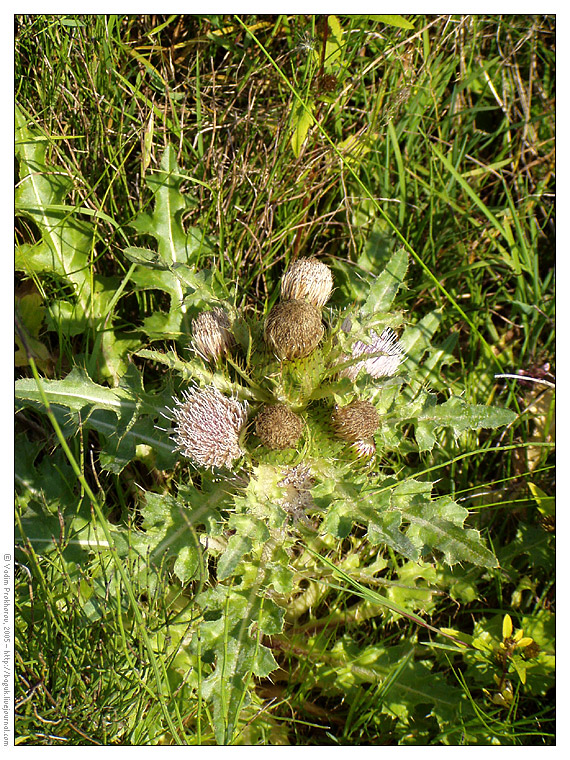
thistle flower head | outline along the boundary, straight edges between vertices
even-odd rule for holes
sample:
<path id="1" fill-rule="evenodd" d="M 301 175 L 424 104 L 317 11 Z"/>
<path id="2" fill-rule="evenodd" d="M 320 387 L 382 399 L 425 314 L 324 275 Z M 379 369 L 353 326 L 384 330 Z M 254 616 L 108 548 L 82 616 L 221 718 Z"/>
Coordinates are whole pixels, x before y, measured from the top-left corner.
<path id="1" fill-rule="evenodd" d="M 295 521 L 302 520 L 300 521 L 307 522 L 305 511 L 314 507 L 314 500 L 309 490 L 315 485 L 315 481 L 311 473 L 310 467 L 302 464 L 285 470 L 283 479 L 277 484 L 283 488 L 284 496 L 278 502 L 283 508 L 287 512 L 292 515 Z"/>
<path id="2" fill-rule="evenodd" d="M 264 338 L 280 359 L 285 360 L 307 357 L 314 351 L 324 334 L 324 330 L 320 310 L 315 306 L 305 301 L 297 300 L 288 300 L 275 305 L 267 317 L 264 329 Z"/>
<path id="3" fill-rule="evenodd" d="M 332 291 L 333 283 L 332 273 L 328 266 L 314 258 L 307 258 L 298 260 L 290 266 L 281 281 L 281 300 L 295 300 L 306 301 L 318 307 L 322 307 L 328 300 Z"/>
<path id="4" fill-rule="evenodd" d="M 362 459 L 370 459 L 376 451 L 376 445 L 373 438 L 371 437 L 364 440 L 360 439 L 351 444 L 351 449 L 357 458 Z"/>
<path id="5" fill-rule="evenodd" d="M 240 444 L 240 434 L 247 420 L 247 404 L 225 396 L 214 386 L 203 389 L 195 388 L 183 392 L 183 399 L 176 399 L 176 405 L 173 410 L 175 429 L 172 437 L 178 450 L 197 465 L 204 467 L 230 467 L 233 462 L 243 454 Z"/>
<path id="6" fill-rule="evenodd" d="M 195 351 L 207 361 L 216 361 L 230 350 L 233 343 L 233 337 L 230 331 L 231 324 L 228 316 L 222 308 L 214 307 L 212 310 L 200 313 L 192 322 L 192 338 Z"/>
<path id="7" fill-rule="evenodd" d="M 374 433 L 380 425 L 380 417 L 378 412 L 371 402 L 362 400 L 355 400 L 346 406 L 337 408 L 333 414 L 332 421 L 333 428 L 338 437 L 351 442 L 364 441 L 372 437 Z"/>
<path id="8" fill-rule="evenodd" d="M 354 381 L 362 370 L 374 378 L 392 376 L 398 368 L 404 357 L 403 347 L 392 328 L 386 327 L 379 337 L 372 329 L 370 333 L 372 343 L 366 344 L 359 340 L 354 343 L 351 351 L 353 359 L 363 356 L 363 360 L 343 369 L 339 374 Z M 343 362 L 348 361 L 348 357 L 343 357 Z"/>
<path id="9" fill-rule="evenodd" d="M 264 445 L 273 450 L 280 450 L 293 447 L 298 441 L 303 431 L 304 423 L 302 419 L 284 404 L 265 405 L 257 416 L 255 423 L 256 433 Z"/>

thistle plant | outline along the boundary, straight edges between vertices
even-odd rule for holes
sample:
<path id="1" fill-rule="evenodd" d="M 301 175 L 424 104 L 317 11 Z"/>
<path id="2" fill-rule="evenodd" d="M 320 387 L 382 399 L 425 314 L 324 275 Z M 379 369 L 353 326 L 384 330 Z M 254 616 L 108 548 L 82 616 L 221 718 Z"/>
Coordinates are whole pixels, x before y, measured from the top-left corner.
<path id="1" fill-rule="evenodd" d="M 299 259 L 285 272 L 278 286 L 280 299 L 263 319 L 239 313 L 232 327 L 221 306 L 195 315 L 192 339 L 205 363 L 228 357 L 214 372 L 193 362 L 187 370 L 205 386 L 185 393 L 175 404 L 173 438 L 180 453 L 199 469 L 209 468 L 233 485 L 233 519 L 245 535 L 259 535 L 256 541 L 231 540 L 219 559 L 223 576 L 228 565 L 233 567 L 268 552 L 266 544 L 289 553 L 305 528 L 339 537 L 355 522 L 367 524 L 369 540 L 384 543 L 413 562 L 428 556 L 440 556 L 450 564 L 467 560 L 492 567 L 496 561 L 475 529 L 463 527 L 468 513 L 446 497 L 432 497 L 433 484 L 411 477 L 400 483 L 386 468 L 379 466 L 380 457 L 410 450 L 410 429 L 414 433 L 416 451 L 427 452 L 435 446 L 437 431 L 447 427 L 457 436 L 465 430 L 499 426 L 513 417 L 509 411 L 467 404 L 461 397 L 451 396 L 440 405 L 428 387 L 423 362 L 433 351 L 421 325 L 407 324 L 403 314 L 390 308 L 407 271 L 408 257 L 404 251 L 397 251 L 370 287 L 366 300 L 349 308 L 327 307 L 334 283 L 331 268 L 315 258 Z M 276 584 L 264 560 L 263 588 Z M 262 541 L 258 526 L 265 525 Z"/>
<path id="2" fill-rule="evenodd" d="M 335 286 L 332 267 L 314 258 L 298 259 L 281 277 L 268 314 L 240 311 L 211 272 L 199 272 L 190 263 L 171 263 L 160 251 L 171 250 L 163 244 L 158 253 L 135 247 L 124 252 L 134 265 L 133 281 L 142 287 L 162 287 L 170 297 L 170 312 L 149 318 L 144 326 L 150 339 L 170 333 L 186 339 L 187 355 L 140 347 L 136 359 L 165 365 L 172 377 L 160 393 L 145 392 L 141 370 L 131 361 L 112 387 L 98 385 L 78 366 L 64 380 L 43 380 L 41 393 L 34 379 L 17 381 L 18 401 L 31 405 L 50 400 L 55 410 L 67 409 L 68 419 L 100 434 L 102 467 L 118 474 L 135 458 L 158 470 L 183 472 L 176 493 L 146 492 L 138 513 L 140 529 L 105 524 L 105 544 L 117 546 L 114 562 L 147 557 L 141 581 L 153 593 L 160 582 L 160 567 L 167 567 L 183 587 L 204 588 L 191 602 L 208 616 L 196 615 L 188 645 L 178 641 L 195 672 L 209 646 L 209 674 L 200 686 L 203 699 L 210 701 L 217 742 L 224 743 L 232 736 L 244 703 L 243 678 L 269 675 L 278 665 L 262 637 L 282 633 L 285 615 L 292 621 L 313 605 L 326 586 L 327 572 L 340 573 L 351 584 L 353 564 L 329 561 L 326 554 L 353 536 L 375 561 L 362 558 L 362 571 L 372 577 L 388 564 L 387 555 L 421 568 L 430 563 L 472 563 L 492 569 L 498 562 L 475 527 L 468 524 L 469 512 L 406 464 L 410 453 L 428 454 L 449 431 L 459 443 L 466 432 L 508 425 L 516 416 L 508 410 L 470 404 L 441 386 L 441 370 L 452 354 L 431 342 L 439 324 L 439 313 L 428 314 L 418 323 L 392 305 L 405 278 L 409 258 L 404 250 L 394 252 L 358 302 L 336 289 L 334 306 L 329 303 Z M 407 617 L 414 614 L 413 601 L 399 604 L 369 590 L 378 611 L 387 608 Z M 93 542 L 89 519 L 73 522 L 74 537 L 88 547 Z M 162 241 L 164 223 L 143 215 L 145 229 Z M 163 156 L 161 171 L 178 177 L 173 150 Z M 60 522 L 47 513 L 44 521 L 53 536 L 60 536 Z M 321 580 L 304 591 L 300 583 L 307 577 Z M 40 142 L 23 138 L 22 143 L 42 151 Z M 165 432 L 160 417 L 169 417 L 172 429 Z M 434 380 L 444 401 L 429 388 Z M 174 220 L 175 238 L 185 239 Z M 172 191 L 162 182 L 158 194 Z M 159 207 L 170 207 L 165 197 Z"/>
<path id="3" fill-rule="evenodd" d="M 452 358 L 430 341 L 438 326 L 438 314 L 429 314 L 418 324 L 392 307 L 409 261 L 405 251 L 396 251 L 370 286 L 366 298 L 349 306 L 328 306 L 333 283 L 332 270 L 322 262 L 298 260 L 285 274 L 278 288 L 280 299 L 266 316 L 238 311 L 225 294 L 208 287 L 209 279 L 179 265 L 173 272 L 202 287 L 192 311 L 187 360 L 170 351 L 138 349 L 137 358 L 164 364 L 179 380 L 174 400 L 166 387 L 160 395 L 146 394 L 137 368 L 131 364 L 117 389 L 98 386 L 78 368 L 62 381 L 45 381 L 47 398 L 80 414 L 84 424 L 107 438 L 100 462 L 117 473 L 133 459 L 145 457 L 160 469 L 186 468 L 176 494 L 147 492 L 141 507 L 142 529 L 132 532 L 109 526 L 105 539 L 149 559 L 144 582 L 153 591 L 159 582 L 159 565 L 167 562 L 183 587 L 194 582 L 204 588 L 192 601 L 209 616 L 197 619 L 187 644 L 181 644 L 195 671 L 208 645 L 211 671 L 200 687 L 203 699 L 210 701 L 217 742 L 225 744 L 234 733 L 243 706 L 245 678 L 269 675 L 278 666 L 262 636 L 282 633 L 285 614 L 291 621 L 308 609 L 325 587 L 327 558 L 321 553 L 341 544 L 356 530 L 374 558 L 384 547 L 406 564 L 471 562 L 491 569 L 498 562 L 476 529 L 467 524 L 468 511 L 446 495 L 433 494 L 434 483 L 415 475 L 411 468 L 390 469 L 391 457 L 404 461 L 410 452 L 429 453 L 447 428 L 458 440 L 467 431 L 504 426 L 514 419 L 513 412 L 469 403 L 451 393 L 442 403 L 429 388 L 430 373 Z M 378 610 L 387 608 L 414 619 L 414 608 L 369 591 Z M 40 399 L 35 384 L 20 380 L 18 398 L 32 404 Z M 351 565 L 340 562 L 329 569 L 350 582 Z M 129 254 L 136 263 L 152 261 L 151 253 L 134 248 Z M 168 438 L 156 421 L 160 413 L 172 420 Z M 306 574 L 322 579 L 304 592 L 300 585 Z M 362 568 L 372 576 L 386 564 L 382 559 Z M 215 581 L 209 582 L 207 557 L 215 562 Z"/>

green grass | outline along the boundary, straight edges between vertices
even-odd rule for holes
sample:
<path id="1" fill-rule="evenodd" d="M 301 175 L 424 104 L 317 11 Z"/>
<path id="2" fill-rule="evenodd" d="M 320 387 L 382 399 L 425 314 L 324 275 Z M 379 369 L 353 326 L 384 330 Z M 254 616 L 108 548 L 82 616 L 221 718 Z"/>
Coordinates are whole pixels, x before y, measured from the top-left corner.
<path id="1" fill-rule="evenodd" d="M 216 744 L 427 745 L 455 744 L 544 745 L 554 744 L 554 541 L 551 500 L 554 495 L 554 141 L 555 21 L 553 16 L 405 16 L 407 22 L 371 17 L 260 16 L 17 16 L 15 51 L 16 97 L 27 132 L 17 147 L 18 167 L 35 165 L 43 217 L 23 182 L 16 204 L 17 376 L 33 385 L 35 376 L 62 382 L 78 366 L 77 389 L 102 388 L 99 407 L 48 405 L 21 402 L 17 410 L 16 741 L 21 744 Z M 502 430 L 438 431 L 436 447 L 420 455 L 411 445 L 378 453 L 381 470 L 405 478 L 433 478 L 436 497 L 448 495 L 469 510 L 469 520 L 497 555 L 499 567 L 412 560 L 368 541 L 362 527 L 273 559 L 273 594 L 246 597 L 259 625 L 239 634 L 237 652 L 231 626 L 241 618 L 239 576 L 216 580 L 215 552 L 235 520 L 220 525 L 216 488 L 166 451 L 140 446 L 152 435 L 141 412 L 165 407 L 180 388 L 177 365 L 161 363 L 159 350 L 187 359 L 189 319 L 215 295 L 246 315 L 264 314 L 273 303 L 284 267 L 298 256 L 317 255 L 333 269 L 333 308 L 366 298 L 368 285 L 402 247 L 410 256 L 408 275 L 395 303 L 409 326 L 438 314 L 439 326 L 423 381 L 440 400 L 452 395 L 521 412 L 515 423 Z M 539 653 L 503 670 L 497 658 L 505 614 L 541 647 Z M 143 267 L 136 251 L 184 238 L 193 269 Z M 210 269 L 212 280 L 186 280 L 189 310 L 180 318 L 175 272 L 186 278 Z M 60 262 L 40 247 L 46 219 L 58 222 L 50 245 L 62 244 Z M 243 668 L 238 683 L 216 679 L 215 658 Z M 114 407 L 121 409 L 124 438 L 111 450 L 105 429 L 116 422 Z M 170 195 L 157 187 L 165 155 L 173 172 Z M 176 498 L 203 512 L 198 523 L 179 515 Z M 467 650 L 408 616 L 477 645 Z M 518 370 L 547 384 L 494 378 Z M 262 562 L 257 576 L 249 577 L 250 588 L 263 588 Z M 165 217 L 173 222 L 170 232 L 156 232 Z M 151 552 L 140 536 L 157 536 Z M 234 725 L 226 705 L 239 704 Z M 270 670 L 267 649 L 280 668 Z"/>

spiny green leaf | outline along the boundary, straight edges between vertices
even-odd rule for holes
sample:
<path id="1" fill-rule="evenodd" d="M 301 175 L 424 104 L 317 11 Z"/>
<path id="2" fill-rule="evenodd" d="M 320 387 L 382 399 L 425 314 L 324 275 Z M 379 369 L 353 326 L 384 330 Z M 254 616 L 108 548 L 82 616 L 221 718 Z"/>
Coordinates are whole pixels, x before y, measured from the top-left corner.
<path id="1" fill-rule="evenodd" d="M 205 519 L 204 509 L 193 508 L 168 494 L 159 494 L 147 492 L 142 510 L 144 532 L 131 532 L 130 543 L 151 566 L 158 566 L 165 560 L 173 562 L 175 572 L 183 584 L 204 574 L 202 551 L 196 530 L 198 526 L 203 524 Z"/>
<path id="2" fill-rule="evenodd" d="M 131 226 L 139 233 L 153 236 L 159 244 L 155 259 L 151 252 L 137 247 L 127 247 L 125 255 L 141 265 L 155 267 L 160 264 L 169 270 L 179 264 L 192 266 L 196 265 L 200 257 L 212 251 L 211 241 L 197 228 L 190 228 L 187 233 L 184 227 L 182 217 L 189 205 L 188 196 L 182 192 L 182 186 L 186 178 L 179 168 L 174 149 L 171 145 L 167 145 L 160 162 L 160 169 L 146 176 L 147 185 L 153 192 L 154 208 L 149 212 L 142 212 L 131 222 Z"/>
<path id="3" fill-rule="evenodd" d="M 459 397 L 454 396 L 442 404 L 437 406 L 431 418 L 435 423 L 450 426 L 457 434 L 466 430 L 473 430 L 502 427 L 511 424 L 518 416 L 510 409 L 471 404 Z"/>
<path id="4" fill-rule="evenodd" d="M 225 294 L 220 292 L 219 284 L 208 270 L 199 271 L 197 267 L 199 259 L 212 252 L 212 245 L 208 238 L 197 228 L 184 229 L 182 217 L 188 206 L 188 199 L 181 189 L 185 178 L 178 166 L 174 149 L 168 144 L 163 154 L 159 170 L 147 176 L 147 184 L 153 192 L 153 209 L 149 212 L 141 212 L 131 224 L 137 232 L 154 237 L 158 244 L 158 251 L 128 245 L 124 252 L 127 259 L 138 265 L 130 278 L 141 289 L 162 290 L 170 296 L 169 312 L 157 312 L 143 321 L 143 330 L 153 340 L 166 338 L 177 339 L 190 332 L 190 324 L 187 312 L 190 306 L 203 307 Z"/>
<path id="5" fill-rule="evenodd" d="M 159 170 L 146 175 L 147 184 L 154 194 L 154 209 L 150 212 L 142 212 L 130 223 L 138 232 L 151 235 L 158 241 L 158 257 L 167 267 L 177 262 L 187 263 L 190 257 L 187 248 L 187 236 L 182 224 L 182 214 L 187 208 L 187 200 L 181 191 L 183 180 L 177 162 L 174 148 L 168 144 L 161 159 Z"/>
<path id="6" fill-rule="evenodd" d="M 484 545 L 478 532 L 463 526 L 469 512 L 448 497 L 432 498 L 432 483 L 419 481 L 411 478 L 393 485 L 388 480 L 378 488 L 366 483 L 363 478 L 352 474 L 328 484 L 334 493 L 334 499 L 327 512 L 323 525 L 326 531 L 339 538 L 346 537 L 354 524 L 366 525 L 368 539 L 374 544 L 386 544 L 403 556 L 417 562 L 425 552 L 441 551 L 448 565 L 463 561 L 487 567 L 496 567 L 498 563 L 495 557 Z M 321 503 L 327 488 L 322 485 L 314 489 L 316 503 Z"/>
<path id="7" fill-rule="evenodd" d="M 503 427 L 513 422 L 517 415 L 509 409 L 471 404 L 459 397 L 453 396 L 441 405 L 427 404 L 417 416 L 416 433 L 416 438 L 421 451 L 430 451 L 437 440 L 435 433 L 436 429 L 442 427 L 450 428 L 456 436 L 468 430 L 478 430 L 482 428 L 494 428 Z"/>
<path id="8" fill-rule="evenodd" d="M 362 314 L 372 314 L 385 312 L 389 310 L 395 297 L 405 278 L 408 266 L 409 258 L 405 249 L 401 248 L 391 256 L 384 270 L 380 275 L 372 284 L 370 288 L 369 294 L 362 308 Z"/>
<path id="9" fill-rule="evenodd" d="M 253 544 L 252 540 L 247 536 L 238 534 L 234 534 L 229 540 L 226 548 L 218 560 L 217 571 L 217 576 L 219 580 L 223 580 L 231 576 L 244 556 L 251 551 Z"/>
<path id="10" fill-rule="evenodd" d="M 74 368 L 64 380 L 44 380 L 43 385 L 48 401 L 54 408 L 69 411 L 76 426 L 80 424 L 104 434 L 105 443 L 100 457 L 104 467 L 118 473 L 136 456 L 136 447 L 142 444 L 151 447 L 157 456 L 157 467 L 171 467 L 176 460 L 173 450 L 173 445 L 167 434 L 158 427 L 164 425 L 165 421 L 161 416 L 166 413 L 165 399 L 145 394 L 139 377 L 134 367 L 130 367 L 119 388 L 110 388 L 94 383 L 83 369 Z M 33 378 L 26 378 L 16 381 L 16 399 L 43 409 L 40 392 Z"/>
<path id="11" fill-rule="evenodd" d="M 16 154 L 19 161 L 20 181 L 15 193 L 16 212 L 30 219 L 37 225 L 42 238 L 33 244 L 26 243 L 16 246 L 15 260 L 17 269 L 30 275 L 49 273 L 71 285 L 73 292 L 67 297 L 54 300 L 50 305 L 46 315 L 48 327 L 63 335 L 71 336 L 85 333 L 89 330 L 98 330 L 105 322 L 105 331 L 101 340 L 103 362 L 99 362 L 101 376 L 110 377 L 118 383 L 119 372 L 125 368 L 124 355 L 128 345 L 116 341 L 112 326 L 112 310 L 119 285 L 118 278 L 103 277 L 95 272 L 91 262 L 95 247 L 95 226 L 91 220 L 86 221 L 78 216 L 86 211 L 61 203 L 73 188 L 73 182 L 66 172 L 46 163 L 47 140 L 28 127 L 29 118 L 16 106 Z"/>
<path id="12" fill-rule="evenodd" d="M 149 249 L 137 247 L 128 247 L 123 249 L 123 253 L 126 258 L 133 263 L 152 269 L 164 270 L 168 270 L 169 266 L 165 264 L 157 252 Z"/>
<path id="13" fill-rule="evenodd" d="M 406 361 L 411 363 L 410 369 L 416 372 L 419 364 L 423 356 L 431 347 L 431 341 L 434 335 L 439 328 L 443 318 L 441 311 L 435 311 L 429 313 L 424 317 L 415 325 L 406 327 L 401 339 L 402 344 L 406 355 Z"/>
<path id="14" fill-rule="evenodd" d="M 76 295 L 86 307 L 89 291 L 89 253 L 92 249 L 94 228 L 70 212 L 57 208 L 72 189 L 73 183 L 66 173 L 46 163 L 47 140 L 28 128 L 29 119 L 17 105 L 15 119 L 16 155 L 19 161 L 20 180 L 15 192 L 15 211 L 32 220 L 40 230 L 42 240 L 33 245 L 25 244 L 16 247 L 16 268 L 31 273 L 49 272 L 60 276 L 73 285 Z"/>
<path id="15" fill-rule="evenodd" d="M 80 411 L 84 409 L 106 409 L 115 413 L 118 417 L 128 409 L 133 414 L 135 409 L 135 401 L 132 392 L 125 388 L 113 389 L 94 383 L 83 369 L 75 367 L 63 380 L 44 380 L 43 383 L 49 402 L 64 406 L 73 411 Z M 16 399 L 41 403 L 41 395 L 34 378 L 25 378 L 16 381 Z"/>

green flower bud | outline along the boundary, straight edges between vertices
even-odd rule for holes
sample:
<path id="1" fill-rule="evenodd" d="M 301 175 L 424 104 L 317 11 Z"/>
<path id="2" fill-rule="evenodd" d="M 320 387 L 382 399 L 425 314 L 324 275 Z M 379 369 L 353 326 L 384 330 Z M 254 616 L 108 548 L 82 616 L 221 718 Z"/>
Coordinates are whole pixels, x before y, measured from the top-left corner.
<path id="1" fill-rule="evenodd" d="M 269 314 L 265 322 L 264 335 L 266 341 L 281 360 L 288 360 L 306 357 L 314 351 L 324 334 L 324 330 L 320 310 L 313 305 L 304 301 L 290 300 L 276 304 Z"/>
<path id="2" fill-rule="evenodd" d="M 351 449 L 357 458 L 362 459 L 369 459 L 376 453 L 376 445 L 373 438 L 369 438 L 364 440 L 358 440 L 351 444 Z"/>
<path id="3" fill-rule="evenodd" d="M 279 450 L 294 447 L 301 435 L 305 424 L 302 419 L 285 405 L 281 404 L 264 406 L 256 417 L 255 426 L 256 433 L 266 447 L 275 450 Z"/>

